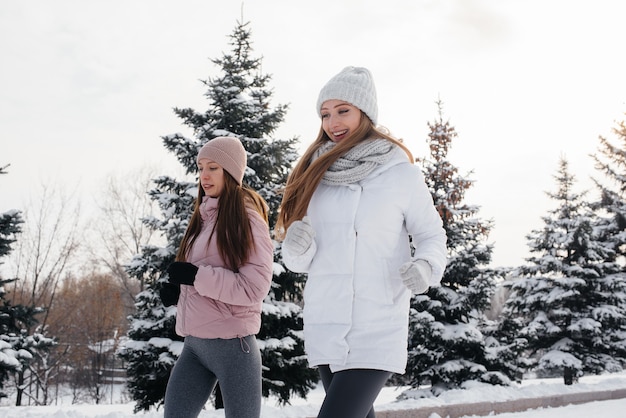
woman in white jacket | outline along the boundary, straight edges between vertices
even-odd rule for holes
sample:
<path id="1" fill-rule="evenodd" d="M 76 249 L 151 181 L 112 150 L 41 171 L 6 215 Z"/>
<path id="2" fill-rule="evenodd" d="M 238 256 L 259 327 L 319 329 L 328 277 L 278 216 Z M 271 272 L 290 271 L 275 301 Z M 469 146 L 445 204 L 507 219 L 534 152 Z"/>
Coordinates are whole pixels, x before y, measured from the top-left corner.
<path id="1" fill-rule="evenodd" d="M 282 200 L 277 228 L 282 244 L 283 261 L 290 270 L 308 274 L 304 295 L 304 332 L 306 353 L 310 365 L 318 367 L 326 394 L 318 418 L 374 418 L 373 402 L 392 373 L 404 373 L 407 359 L 408 316 L 411 293 L 419 294 L 440 282 L 446 263 L 446 235 L 421 171 L 413 162 L 412 154 L 403 144 L 377 128 L 377 102 L 375 88 L 370 72 L 365 68 L 347 67 L 328 82 L 321 91 L 316 105 L 322 124 L 317 139 L 311 144 L 290 174 Z M 410 237 L 414 249 L 412 255 Z"/>

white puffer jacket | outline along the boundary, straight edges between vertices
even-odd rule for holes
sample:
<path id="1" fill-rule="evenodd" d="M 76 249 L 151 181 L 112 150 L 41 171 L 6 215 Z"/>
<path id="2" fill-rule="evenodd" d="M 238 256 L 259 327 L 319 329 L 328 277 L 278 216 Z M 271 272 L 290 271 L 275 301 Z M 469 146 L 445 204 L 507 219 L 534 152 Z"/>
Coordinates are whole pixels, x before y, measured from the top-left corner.
<path id="1" fill-rule="evenodd" d="M 283 259 L 289 270 L 308 273 L 304 296 L 304 331 L 306 352 L 310 366 L 328 364 L 333 372 L 356 368 L 378 369 L 403 374 L 406 366 L 409 305 L 411 294 L 400 278 L 399 267 L 410 259 L 409 234 L 417 250 L 412 258 L 426 260 L 432 267 L 431 285 L 439 285 L 446 263 L 446 235 L 419 167 L 410 163 L 404 152 L 398 147 L 390 161 L 376 169 L 359 183 L 343 186 L 319 185 L 311 200 L 307 214 L 316 233 L 314 245 L 302 256 L 294 257 L 283 247 Z"/>

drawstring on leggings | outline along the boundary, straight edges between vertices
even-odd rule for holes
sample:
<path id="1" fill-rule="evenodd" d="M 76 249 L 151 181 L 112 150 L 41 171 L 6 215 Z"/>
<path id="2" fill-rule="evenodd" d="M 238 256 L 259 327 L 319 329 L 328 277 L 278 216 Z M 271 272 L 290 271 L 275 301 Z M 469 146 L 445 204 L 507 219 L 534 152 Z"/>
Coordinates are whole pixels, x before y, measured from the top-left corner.
<path id="1" fill-rule="evenodd" d="M 250 353 L 250 347 L 246 340 L 245 341 L 245 337 L 239 337 L 240 341 L 241 348 L 244 353 Z"/>

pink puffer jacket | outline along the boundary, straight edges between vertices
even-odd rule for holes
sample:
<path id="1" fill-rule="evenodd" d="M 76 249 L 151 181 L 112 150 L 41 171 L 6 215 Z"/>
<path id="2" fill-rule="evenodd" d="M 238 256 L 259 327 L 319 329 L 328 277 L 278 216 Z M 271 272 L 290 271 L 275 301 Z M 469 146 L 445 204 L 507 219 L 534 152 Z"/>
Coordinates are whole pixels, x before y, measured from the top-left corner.
<path id="1" fill-rule="evenodd" d="M 193 286 L 181 285 L 180 297 L 177 305 L 176 332 L 181 336 L 189 335 L 201 338 L 216 338 L 229 339 L 258 333 L 260 327 L 262 302 L 269 292 L 273 269 L 273 247 L 268 226 L 257 212 L 251 207 L 248 211 L 252 229 L 254 247 L 246 264 L 240 267 L 237 273 L 225 267 L 225 262 L 221 257 L 214 239 L 207 245 L 217 214 L 217 199 L 205 196 L 200 208 L 203 221 L 202 229 L 191 250 L 187 261 L 199 267 Z"/>

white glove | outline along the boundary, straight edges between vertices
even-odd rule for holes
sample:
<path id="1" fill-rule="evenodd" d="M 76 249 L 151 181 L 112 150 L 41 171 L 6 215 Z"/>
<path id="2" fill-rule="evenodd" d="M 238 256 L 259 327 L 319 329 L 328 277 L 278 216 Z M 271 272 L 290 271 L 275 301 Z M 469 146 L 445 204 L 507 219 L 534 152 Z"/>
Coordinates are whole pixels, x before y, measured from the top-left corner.
<path id="1" fill-rule="evenodd" d="M 400 275 L 406 287 L 414 294 L 420 294 L 424 293 L 428 290 L 430 281 L 432 274 L 432 269 L 429 263 L 423 259 L 404 263 L 399 269 Z"/>
<path id="2" fill-rule="evenodd" d="M 311 225 L 309 217 L 305 216 L 301 221 L 294 221 L 287 230 L 284 242 L 283 243 L 283 249 L 285 249 L 293 256 L 299 256 L 305 253 L 310 247 L 315 236 L 315 232 Z"/>

